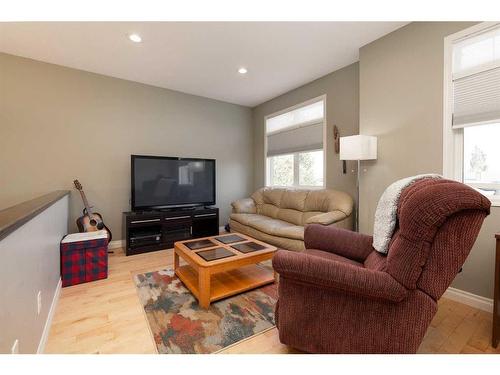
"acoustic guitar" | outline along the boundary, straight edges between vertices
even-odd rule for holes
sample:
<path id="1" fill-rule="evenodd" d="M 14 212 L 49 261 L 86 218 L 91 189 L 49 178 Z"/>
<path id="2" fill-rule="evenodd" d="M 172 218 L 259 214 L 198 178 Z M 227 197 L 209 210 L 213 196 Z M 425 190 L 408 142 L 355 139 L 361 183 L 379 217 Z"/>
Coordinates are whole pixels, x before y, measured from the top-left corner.
<path id="1" fill-rule="evenodd" d="M 84 204 L 83 215 L 76 220 L 77 226 L 80 232 L 89 232 L 102 230 L 106 230 L 108 232 L 109 242 L 112 238 L 111 232 L 108 227 L 104 224 L 102 216 L 98 213 L 93 213 L 85 195 L 84 191 L 82 186 L 78 180 L 74 180 L 74 184 L 75 188 L 79 191 Z"/>

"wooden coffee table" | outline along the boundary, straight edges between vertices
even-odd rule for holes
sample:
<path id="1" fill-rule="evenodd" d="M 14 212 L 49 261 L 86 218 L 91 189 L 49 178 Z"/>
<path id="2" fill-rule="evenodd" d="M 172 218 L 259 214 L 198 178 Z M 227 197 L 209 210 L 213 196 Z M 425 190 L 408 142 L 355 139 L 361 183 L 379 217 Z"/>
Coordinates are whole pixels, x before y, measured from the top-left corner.
<path id="1" fill-rule="evenodd" d="M 175 273 L 184 284 L 198 300 L 200 306 L 207 309 L 210 303 L 237 294 L 274 282 L 276 277 L 275 272 L 257 263 L 271 259 L 278 248 L 239 233 L 230 233 L 221 235 L 176 242 L 174 246 L 174 267 Z M 188 265 L 179 265 L 181 257 Z"/>

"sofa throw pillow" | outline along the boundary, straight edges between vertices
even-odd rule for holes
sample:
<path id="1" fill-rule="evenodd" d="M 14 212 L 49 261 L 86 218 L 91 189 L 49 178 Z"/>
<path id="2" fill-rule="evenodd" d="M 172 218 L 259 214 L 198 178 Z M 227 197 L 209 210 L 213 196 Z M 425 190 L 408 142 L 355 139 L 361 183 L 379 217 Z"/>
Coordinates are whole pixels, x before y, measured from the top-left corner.
<path id="1" fill-rule="evenodd" d="M 376 209 L 375 216 L 373 236 L 373 246 L 379 253 L 387 254 L 389 248 L 389 244 L 395 229 L 397 221 L 397 211 L 399 199 L 401 194 L 404 189 L 412 184 L 416 181 L 425 178 L 443 178 L 437 174 L 423 174 L 405 178 L 397 181 L 388 186 L 380 198 Z"/>

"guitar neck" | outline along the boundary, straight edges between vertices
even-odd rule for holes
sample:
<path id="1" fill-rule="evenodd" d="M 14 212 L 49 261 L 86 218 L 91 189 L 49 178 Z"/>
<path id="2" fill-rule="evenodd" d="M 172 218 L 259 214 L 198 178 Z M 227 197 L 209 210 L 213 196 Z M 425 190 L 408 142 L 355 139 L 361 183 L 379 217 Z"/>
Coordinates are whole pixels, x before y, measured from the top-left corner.
<path id="1" fill-rule="evenodd" d="M 84 192 L 83 189 L 79 191 L 81 192 L 80 193 L 84 204 L 85 209 L 86 209 L 88 217 L 89 215 L 90 217 L 92 213 L 90 207 L 90 206 L 88 202 Z"/>

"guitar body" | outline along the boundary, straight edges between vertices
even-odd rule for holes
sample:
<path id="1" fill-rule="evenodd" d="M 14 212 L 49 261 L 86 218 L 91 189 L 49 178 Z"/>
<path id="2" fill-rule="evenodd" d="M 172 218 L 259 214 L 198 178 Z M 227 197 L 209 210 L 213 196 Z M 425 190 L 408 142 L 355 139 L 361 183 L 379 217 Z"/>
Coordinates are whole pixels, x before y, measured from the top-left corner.
<path id="1" fill-rule="evenodd" d="M 109 241 L 113 240 L 111 232 L 108 227 L 104 223 L 102 217 L 99 213 L 92 213 L 91 216 L 85 214 L 84 210 L 84 215 L 80 217 L 76 220 L 77 227 L 80 232 L 90 232 L 102 230 L 107 230 L 109 237 Z"/>
<path id="2" fill-rule="evenodd" d="M 79 190 L 81 195 L 84 202 L 85 208 L 83 211 L 83 215 L 76 220 L 77 227 L 80 232 L 92 232 L 102 230 L 106 230 L 108 233 L 108 241 L 112 241 L 112 236 L 111 232 L 108 227 L 104 224 L 102 216 L 98 213 L 91 212 L 86 198 L 80 183 L 75 179 L 75 187 Z"/>

